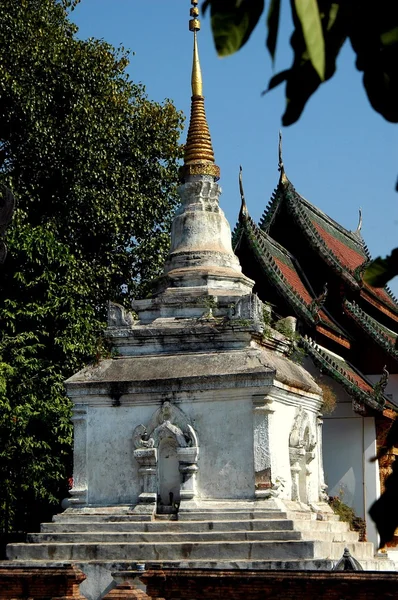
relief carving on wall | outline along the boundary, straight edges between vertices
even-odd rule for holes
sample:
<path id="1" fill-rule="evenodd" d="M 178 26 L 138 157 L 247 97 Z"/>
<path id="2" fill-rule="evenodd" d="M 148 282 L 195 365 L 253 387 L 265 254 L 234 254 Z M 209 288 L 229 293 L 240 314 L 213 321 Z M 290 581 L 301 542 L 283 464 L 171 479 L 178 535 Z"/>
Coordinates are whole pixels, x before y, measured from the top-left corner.
<path id="1" fill-rule="evenodd" d="M 128 311 L 121 305 L 113 302 L 108 302 L 108 308 L 107 323 L 109 328 L 118 328 L 129 327 L 134 324 L 135 320 L 133 314 Z"/>
<path id="2" fill-rule="evenodd" d="M 182 448 L 193 447 L 198 447 L 198 441 L 197 436 L 193 428 L 185 414 L 177 407 L 166 400 L 159 409 L 154 414 L 151 418 L 147 427 L 141 424 L 136 427 L 133 433 L 133 442 L 136 449 L 143 448 L 158 448 L 161 439 L 168 437 L 175 437 L 178 446 Z"/>
<path id="3" fill-rule="evenodd" d="M 140 424 L 134 429 L 133 434 L 134 456 L 140 466 L 139 471 L 142 477 L 141 484 L 142 489 L 139 498 L 140 503 L 155 503 L 158 497 L 159 485 L 159 471 L 158 467 L 159 455 L 159 450 L 162 440 L 171 439 L 175 442 L 180 476 L 180 485 L 179 496 L 181 500 L 189 500 L 195 497 L 196 489 L 196 474 L 198 469 L 197 464 L 199 453 L 199 445 L 197 435 L 187 416 L 177 407 L 169 401 L 165 401 L 154 413 L 147 426 Z"/>

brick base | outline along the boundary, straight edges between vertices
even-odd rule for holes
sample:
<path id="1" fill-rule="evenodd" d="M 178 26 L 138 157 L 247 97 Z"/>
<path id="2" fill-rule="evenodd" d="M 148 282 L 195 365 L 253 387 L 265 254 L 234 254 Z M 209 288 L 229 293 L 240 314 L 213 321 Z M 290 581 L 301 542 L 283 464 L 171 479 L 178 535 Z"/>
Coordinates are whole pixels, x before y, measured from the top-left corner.
<path id="1" fill-rule="evenodd" d="M 390 572 L 358 572 L 302 571 L 298 572 L 286 571 L 238 571 L 171 569 L 147 571 L 141 578 L 147 586 L 147 594 L 154 600 L 281 600 L 362 600 L 398 599 L 398 573 Z"/>
<path id="2" fill-rule="evenodd" d="M 137 589 L 135 585 L 126 581 L 125 583 L 119 584 L 104 597 L 104 600 L 152 600 L 146 593 L 141 590 Z"/>
<path id="3" fill-rule="evenodd" d="M 66 564 L 54 567 L 38 566 L 22 566 L 5 562 L 0 565 L 0 600 L 25 600 L 28 598 L 30 600 L 85 600 L 84 596 L 80 595 L 79 588 L 80 584 L 86 579 L 85 575 L 78 569 L 74 565 Z"/>

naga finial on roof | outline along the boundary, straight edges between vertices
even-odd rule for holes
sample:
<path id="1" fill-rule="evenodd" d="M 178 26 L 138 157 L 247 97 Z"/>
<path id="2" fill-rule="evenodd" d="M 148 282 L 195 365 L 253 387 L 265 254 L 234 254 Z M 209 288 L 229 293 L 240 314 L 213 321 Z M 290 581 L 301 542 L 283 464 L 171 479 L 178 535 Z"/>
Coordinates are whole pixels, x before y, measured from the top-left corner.
<path id="1" fill-rule="evenodd" d="M 363 219 L 362 218 L 362 209 L 363 208 L 359 207 L 359 219 L 357 228 L 355 232 L 357 234 L 359 234 L 361 232 Z"/>
<path id="2" fill-rule="evenodd" d="M 382 370 L 382 374 L 379 381 L 374 385 L 374 391 L 373 393 L 376 400 L 384 405 L 385 399 L 383 398 L 385 389 L 387 386 L 389 378 L 389 373 L 385 365 Z"/>
<path id="3" fill-rule="evenodd" d="M 280 130 L 279 132 L 278 154 L 278 170 L 279 170 L 281 174 L 281 178 L 282 182 L 287 180 L 285 173 L 283 160 L 282 155 L 282 133 Z"/>
<path id="4" fill-rule="evenodd" d="M 242 175 L 243 171 L 242 167 L 240 164 L 239 177 L 239 184 L 241 199 L 241 203 L 240 216 L 247 216 L 248 212 L 244 194 L 243 181 Z"/>

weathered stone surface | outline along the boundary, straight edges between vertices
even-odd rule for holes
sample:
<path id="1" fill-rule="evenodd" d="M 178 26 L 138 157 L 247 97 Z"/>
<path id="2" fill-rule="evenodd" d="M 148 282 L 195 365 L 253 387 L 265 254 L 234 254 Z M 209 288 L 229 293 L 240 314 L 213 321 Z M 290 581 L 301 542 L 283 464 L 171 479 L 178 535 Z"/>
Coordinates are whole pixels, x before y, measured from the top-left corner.
<path id="1" fill-rule="evenodd" d="M 322 513 L 322 520 L 317 519 L 317 515 L 296 503 L 285 503 L 279 500 L 250 502 L 204 503 L 202 509 L 182 511 L 177 520 L 140 522 L 131 512 L 123 514 L 94 508 L 69 510 L 58 516 L 55 523 L 42 525 L 42 534 L 31 534 L 29 544 L 14 544 L 8 548 L 9 558 L 44 560 L 77 560 L 82 569 L 86 570 L 86 563 L 92 565 L 93 561 L 109 569 L 117 560 L 120 568 L 129 560 L 191 566 L 212 566 L 221 570 L 233 564 L 237 568 L 306 568 L 310 569 L 331 568 L 340 557 L 347 542 L 351 552 L 365 568 L 392 570 L 395 566 L 388 560 L 373 560 L 373 544 L 359 543 L 357 534 L 348 531 L 348 525 L 337 520 L 335 515 L 327 511 Z"/>
<path id="2" fill-rule="evenodd" d="M 67 390 L 71 393 L 82 384 L 92 387 L 99 383 L 108 383 L 125 382 L 129 383 L 122 390 L 125 394 L 162 386 L 170 391 L 196 388 L 205 389 L 217 387 L 217 379 L 220 385 L 226 386 L 226 382 L 220 379 L 226 378 L 236 386 L 246 386 L 250 383 L 254 387 L 271 383 L 274 379 L 292 388 L 306 391 L 315 395 L 320 394 L 320 389 L 310 375 L 302 367 L 283 357 L 274 354 L 264 349 L 252 347 L 244 351 L 223 352 L 223 351 L 207 353 L 145 356 L 126 357 L 104 360 L 98 365 L 86 368 L 67 380 Z M 103 393 L 109 395 L 110 388 L 104 388 Z"/>
<path id="3" fill-rule="evenodd" d="M 221 188 L 212 178 L 206 177 L 193 178 L 179 188 L 181 204 L 177 210 L 172 225 L 170 254 L 166 262 L 164 272 L 175 287 L 207 288 L 214 290 L 229 290 L 243 294 L 251 291 L 253 282 L 242 274 L 240 264 L 232 249 L 230 227 L 218 203 Z"/>

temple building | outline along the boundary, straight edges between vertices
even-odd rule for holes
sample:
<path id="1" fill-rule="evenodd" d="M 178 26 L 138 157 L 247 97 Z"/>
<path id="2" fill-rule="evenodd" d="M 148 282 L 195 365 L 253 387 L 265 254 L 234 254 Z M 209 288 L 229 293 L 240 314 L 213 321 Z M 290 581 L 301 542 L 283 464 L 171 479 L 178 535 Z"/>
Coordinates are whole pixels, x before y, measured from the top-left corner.
<path id="1" fill-rule="evenodd" d="M 331 570 L 347 547 L 365 570 L 394 570 L 394 564 L 386 558 L 375 557 L 374 544 L 360 539 L 328 506 L 322 456 L 322 388 L 304 366 L 293 360 L 296 315 L 301 325 L 302 314 L 309 333 L 324 328 L 333 344 L 333 354 L 317 345 L 325 335 L 306 342 L 310 352 L 341 375 L 349 400 L 356 389 L 355 410 L 370 416 L 374 433 L 375 414 L 383 415 L 390 403 L 382 394 L 383 384 L 373 386 L 336 354 L 341 344 L 348 352 L 352 336 L 332 319 L 312 292 L 288 251 L 261 229 L 252 223 L 244 206 L 234 243 L 245 272 L 232 248 L 230 227 L 219 204 L 221 171 L 216 164 L 205 110 L 197 40 L 199 28 L 197 0 L 192 0 L 190 29 L 193 33 L 192 107 L 179 191 L 181 202 L 172 224 L 170 251 L 154 297 L 134 302 L 132 311 L 110 302 L 106 334 L 115 349 L 113 356 L 81 370 L 66 382 L 67 392 L 73 403 L 74 445 L 73 487 L 64 512 L 42 525 L 41 532 L 29 535 L 28 543 L 8 545 L 7 556 L 12 562 L 75 563 L 88 577 L 79 590 L 89 600 L 103 598 L 116 584 L 114 573 L 136 572 L 152 565 L 173 568 Z M 290 194 L 296 203 L 296 194 L 283 176 L 270 213 L 273 228 L 281 225 L 278 213 L 290 214 Z M 280 315 L 275 318 L 270 303 L 275 304 Z M 290 275 L 296 278 L 296 288 L 291 284 Z M 251 292 L 256 281 L 257 294 Z"/>
<path id="2" fill-rule="evenodd" d="M 262 300 L 269 303 L 280 318 L 294 315 L 297 320 L 297 342 L 307 356 L 301 360 L 324 391 L 324 395 L 335 399 L 338 403 L 331 414 L 324 414 L 323 456 L 326 482 L 329 496 L 338 496 L 360 516 L 367 520 L 367 537 L 377 544 L 376 530 L 367 513 L 370 506 L 380 494 L 391 460 L 391 455 L 379 466 L 373 459 L 398 411 L 398 302 L 388 289 L 374 288 L 363 282 L 362 275 L 371 257 L 361 234 L 362 216 L 356 231 L 348 231 L 300 195 L 289 180 L 283 165 L 280 138 L 279 151 L 279 183 L 258 224 L 250 217 L 241 184 L 242 204 L 238 222 L 233 235 L 233 245 L 245 274 L 255 281 L 254 290 Z"/>

